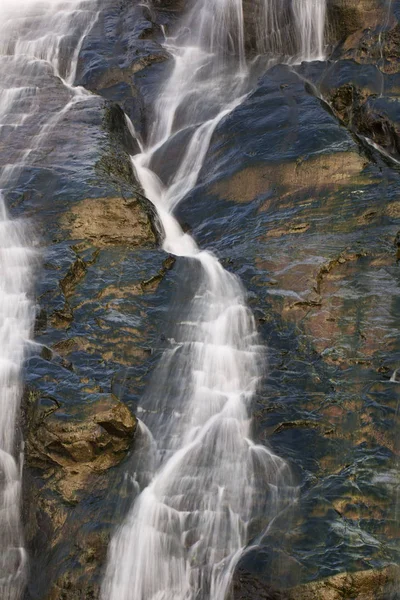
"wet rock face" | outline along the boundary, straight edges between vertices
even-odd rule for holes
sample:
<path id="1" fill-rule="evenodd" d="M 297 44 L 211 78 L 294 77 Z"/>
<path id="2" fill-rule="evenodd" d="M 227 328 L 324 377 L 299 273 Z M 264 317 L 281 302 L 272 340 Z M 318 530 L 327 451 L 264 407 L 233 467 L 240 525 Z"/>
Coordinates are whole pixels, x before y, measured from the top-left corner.
<path id="1" fill-rule="evenodd" d="M 151 225 L 138 200 L 134 199 L 116 198 L 91 198 L 85 199 L 73 207 L 71 211 L 63 217 L 63 225 L 68 232 L 70 239 L 83 239 L 97 248 L 103 248 L 109 246 L 122 246 L 133 247 L 154 244 L 154 236 Z"/>
<path id="2" fill-rule="evenodd" d="M 328 97 L 331 105 L 333 109 L 338 116 L 349 129 L 360 135 L 368 138 L 385 150 L 388 154 L 396 159 L 400 159 L 400 123 L 396 124 L 385 114 L 383 110 L 381 112 L 374 106 L 374 102 L 368 101 L 368 94 L 364 95 L 362 91 L 355 86 L 346 84 L 341 87 L 331 91 Z"/>
<path id="3" fill-rule="evenodd" d="M 229 179 L 223 179 L 216 182 L 212 189 L 216 196 L 238 202 L 249 202 L 259 195 L 265 188 L 266 178 L 271 183 L 286 188 L 294 189 L 299 191 L 313 189 L 322 190 L 335 186 L 345 186 L 352 182 L 358 181 L 362 183 L 366 179 L 361 175 L 366 162 L 357 152 L 338 152 L 330 155 L 319 155 L 307 158 L 300 158 L 294 162 L 278 165 L 269 165 L 260 163 L 238 172 Z M 290 233 L 301 233 L 310 228 L 308 224 L 297 223 L 291 228 Z M 269 237 L 274 237 L 281 234 L 282 230 L 268 232 Z"/>
<path id="4" fill-rule="evenodd" d="M 42 267 L 36 288 L 38 309 L 34 336 L 38 344 L 27 360 L 24 437 L 26 444 L 23 517 L 31 571 L 25 597 L 30 600 L 79 600 L 99 597 L 99 586 L 110 534 L 126 508 L 123 499 L 125 493 L 130 499 L 135 493 L 125 478 L 125 470 L 135 439 L 135 412 L 152 359 L 153 347 L 159 344 L 152 312 L 155 306 L 166 302 L 162 281 L 173 265 L 157 247 L 160 233 L 153 207 L 144 197 L 133 172 L 130 155 L 138 152 L 119 103 L 122 97 L 113 90 L 108 96 L 89 95 L 61 113 L 69 97 L 61 83 L 46 68 L 34 85 L 39 85 L 42 121 L 60 115 L 55 127 L 49 128 L 31 164 L 22 169 L 18 184 L 5 192 L 12 214 L 31 218 L 41 243 Z M 38 123 L 28 121 L 23 136 L 15 136 L 12 158 L 6 148 L 0 148 L 5 164 L 29 146 L 38 132 Z M 107 51 L 107 36 L 100 36 L 89 52 Z M 108 24 L 119 12 L 119 2 L 109 2 Z M 129 92 L 129 102 L 134 114 L 141 101 Z"/>
<path id="5" fill-rule="evenodd" d="M 322 581 L 316 582 L 302 586 L 290 592 L 289 598 L 295 600 L 340 600 L 343 598 L 353 598 L 365 600 L 385 600 L 391 597 L 392 583 L 397 574 L 398 569 L 394 566 L 383 570 L 371 570 L 354 573 L 345 573 L 337 575 Z"/>
<path id="6" fill-rule="evenodd" d="M 349 81 L 371 87 L 371 74 L 375 69 L 344 60 L 336 64 L 304 65 L 293 70 L 276 66 L 260 80 L 258 89 L 217 127 L 198 186 L 188 204 L 179 207 L 179 218 L 190 223 L 200 245 L 214 243 L 224 265 L 242 276 L 265 343 L 269 350 L 268 376 L 254 407 L 255 426 L 261 439 L 290 461 L 301 488 L 298 505 L 268 528 L 259 545 L 242 558 L 235 581 L 234 598 L 303 598 L 389 599 L 395 575 L 389 566 L 398 562 L 398 526 L 394 512 L 398 454 L 398 386 L 391 381 L 400 355 L 395 332 L 397 296 L 399 288 L 397 266 L 398 172 L 385 157 L 360 141 L 362 136 L 349 131 L 319 96 Z"/>
<path id="7" fill-rule="evenodd" d="M 392 591 L 392 582 L 397 576 L 398 569 L 394 566 L 383 570 L 371 570 L 353 573 L 344 573 L 281 592 L 272 590 L 256 577 L 245 573 L 238 573 L 236 578 L 234 592 L 234 600 L 248 600 L 252 599 L 263 600 L 342 600 L 346 598 L 357 600 L 390 600 Z"/>
<path id="8" fill-rule="evenodd" d="M 359 64 L 375 64 L 383 73 L 388 74 L 398 73 L 400 68 L 399 64 L 400 54 L 399 46 L 400 36 L 400 26 L 389 12 L 389 18 L 386 26 L 381 32 L 375 28 L 369 28 L 358 31 L 355 35 L 348 38 L 340 51 L 343 58 L 352 59 Z"/>
<path id="9" fill-rule="evenodd" d="M 57 405 L 56 400 L 38 398 L 33 406 L 28 407 L 31 413 L 28 419 L 28 436 L 26 442 L 26 459 L 30 468 L 39 468 L 46 473 L 47 485 L 53 487 L 67 503 L 74 503 L 93 477 L 120 463 L 125 457 L 131 445 L 136 425 L 136 420 L 125 405 L 113 396 L 101 396 L 82 407 L 70 407 Z M 28 397 L 36 394 L 30 390 Z"/>
<path id="10" fill-rule="evenodd" d="M 97 94 L 118 103 L 129 116 L 134 124 L 136 130 L 142 137 L 146 136 L 148 128 L 152 122 L 152 116 L 149 107 L 165 70 L 169 68 L 168 54 L 161 45 L 163 38 L 161 25 L 167 27 L 174 22 L 176 12 L 182 9 L 184 3 L 179 0 L 157 2 L 153 4 L 155 11 L 151 10 L 144 2 L 123 0 L 122 2 L 108 2 L 101 12 L 95 25 L 84 41 L 80 55 L 76 82 Z"/>
<path id="11" fill-rule="evenodd" d="M 93 394 L 84 405 L 72 406 L 66 402 L 61 403 L 57 398 L 42 394 L 31 386 L 24 396 L 24 426 L 26 433 L 25 459 L 24 504 L 25 534 L 30 551 L 31 567 L 31 582 L 27 591 L 27 598 L 70 599 L 99 598 L 99 565 L 104 563 L 111 525 L 109 521 L 111 514 L 105 516 L 101 506 L 108 502 L 114 503 L 114 492 L 109 487 L 117 476 L 110 469 L 117 467 L 126 457 L 133 444 L 137 423 L 130 410 L 112 394 Z"/>
<path id="12" fill-rule="evenodd" d="M 384 0 L 327 0 L 327 4 L 328 12 L 327 16 L 328 20 L 328 34 L 332 41 L 341 41 L 358 30 L 363 30 L 369 28 L 374 28 L 381 23 L 384 13 L 386 4 Z"/>
<path id="13" fill-rule="evenodd" d="M 388 3 L 375 1 L 354 3 L 343 1 L 330 3 L 331 12 L 336 10 L 343 20 L 343 27 L 339 25 L 337 39 L 339 43 L 335 48 L 332 55 L 335 62 L 317 83 L 318 90 L 338 118 L 352 133 L 368 143 L 376 144 L 389 156 L 398 161 L 400 142 L 400 124 L 399 113 L 397 109 L 399 78 L 399 28 L 400 4 L 398 0 Z M 357 13 L 357 18 L 352 20 L 346 11 Z"/>
<path id="14" fill-rule="evenodd" d="M 387 69 L 398 69 L 397 24 L 400 6 L 397 0 L 390 2 L 383 0 L 327 0 L 327 16 L 326 39 L 334 48 L 338 43 L 340 56 L 345 54 L 347 58 L 352 58 L 369 63 L 373 62 L 378 63 L 382 69 L 382 62 L 387 62 Z"/>
<path id="15" fill-rule="evenodd" d="M 384 15 L 379 0 L 328 0 L 336 62 L 307 65 L 293 69 L 277 66 L 261 78 L 254 93 L 217 127 L 197 188 L 178 210 L 181 221 L 189 225 L 200 246 L 215 250 L 225 266 L 244 280 L 264 344 L 269 348 L 268 374 L 253 405 L 257 438 L 289 461 L 300 488 L 298 509 L 281 517 L 241 565 L 234 583 L 234 600 L 337 600 L 384 600 L 393 575 L 389 565 L 398 562 L 398 528 L 393 511 L 398 461 L 398 385 L 391 379 L 400 359 L 395 333 L 398 329 L 399 183 L 397 170 L 361 140 L 367 136 L 394 157 L 398 157 L 398 27 Z M 43 239 L 43 269 L 38 288 L 37 342 L 42 346 L 27 362 L 28 379 L 24 516 L 31 571 L 26 600 L 97 600 L 110 532 L 119 524 L 136 491 L 125 477 L 140 434 L 134 415 L 156 356 L 167 343 L 165 311 L 174 289 L 185 289 L 175 263 L 156 248 L 160 235 L 154 212 L 135 179 L 129 155 L 139 150 L 127 127 L 123 111 L 128 114 L 143 138 L 152 122 L 150 107 L 171 64 L 162 46 L 161 26 L 172 29 L 184 0 L 154 0 L 152 12 L 141 2 L 109 0 L 83 45 L 77 81 L 96 93 L 72 108 L 45 141 L 34 165 L 22 173 L 18 188 L 8 194 L 11 209 L 33 217 Z M 53 113 L 64 102 L 61 85 L 46 73 L 42 91 Z M 172 141 L 169 159 L 160 168 L 166 179 L 179 154 Z M 245 16 L 250 36 L 255 4 L 245 1 Z M 14 141 L 21 149 L 27 140 Z"/>

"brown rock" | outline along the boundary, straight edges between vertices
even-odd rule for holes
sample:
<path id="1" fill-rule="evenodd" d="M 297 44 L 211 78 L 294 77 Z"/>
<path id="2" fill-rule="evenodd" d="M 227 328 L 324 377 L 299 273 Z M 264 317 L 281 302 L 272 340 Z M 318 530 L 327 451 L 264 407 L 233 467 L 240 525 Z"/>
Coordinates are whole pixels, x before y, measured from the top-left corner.
<path id="1" fill-rule="evenodd" d="M 130 447 L 136 425 L 136 420 L 125 405 L 112 395 L 106 395 L 86 405 L 83 410 L 69 408 L 66 416 L 65 409 L 57 406 L 52 410 L 42 411 L 37 405 L 29 430 L 26 453 L 29 465 L 45 470 L 54 480 L 56 489 L 67 502 L 76 502 L 77 496 L 87 483 L 89 477 L 96 473 L 100 473 L 118 464 L 125 456 Z"/>
<path id="2" fill-rule="evenodd" d="M 133 247 L 138 246 L 155 244 L 156 241 L 148 214 L 144 211 L 139 201 L 135 199 L 130 200 L 118 197 L 114 198 L 106 198 L 86 199 L 74 206 L 70 213 L 63 216 L 62 226 L 68 230 L 71 239 L 85 239 L 97 247 L 125 245 Z"/>
<path id="3" fill-rule="evenodd" d="M 274 185 L 278 186 L 282 191 L 291 193 L 304 189 L 322 189 L 331 186 L 359 184 L 368 181 L 362 176 L 362 171 L 365 165 L 365 161 L 357 152 L 338 152 L 333 154 L 319 155 L 306 160 L 298 160 L 294 162 L 276 165 L 268 164 L 262 164 L 244 169 L 231 177 L 216 183 L 212 188 L 212 192 L 223 198 L 239 202 L 249 202 L 264 193 Z M 294 224 L 289 233 L 300 233 L 307 229 L 307 223 Z"/>
<path id="4" fill-rule="evenodd" d="M 65 296 L 68 297 L 72 295 L 76 286 L 83 278 L 86 275 L 87 267 L 85 263 L 79 256 L 71 266 L 67 274 L 64 278 L 60 283 L 61 288 Z"/>
<path id="5" fill-rule="evenodd" d="M 363 30 L 367 28 L 372 28 L 383 22 L 384 12 L 384 8 L 380 0 L 328 0 L 328 37 L 333 43 L 344 39 L 351 34 L 359 30 Z"/>
<path id="6" fill-rule="evenodd" d="M 248 573 L 237 573 L 234 582 L 234 600 L 389 600 L 394 582 L 398 579 L 399 571 L 398 567 L 393 566 L 383 569 L 373 569 L 348 573 L 341 573 L 325 579 L 315 581 L 287 589 L 275 589 L 259 579 L 256 575 Z"/>
<path id="7" fill-rule="evenodd" d="M 394 566 L 381 570 L 377 570 L 373 569 L 351 573 L 341 573 L 325 579 L 299 586 L 289 591 L 287 596 L 288 600 L 384 600 L 389 597 L 388 592 L 398 574 L 398 569 Z"/>

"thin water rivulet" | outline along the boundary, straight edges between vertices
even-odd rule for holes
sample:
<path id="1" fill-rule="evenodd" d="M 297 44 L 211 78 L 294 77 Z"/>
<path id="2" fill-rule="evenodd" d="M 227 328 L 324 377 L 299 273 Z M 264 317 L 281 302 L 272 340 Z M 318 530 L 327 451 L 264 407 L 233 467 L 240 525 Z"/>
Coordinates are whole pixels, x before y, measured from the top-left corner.
<path id="1" fill-rule="evenodd" d="M 0 599 L 5 600 L 16 600 L 22 596 L 27 569 L 27 561 L 20 519 L 21 474 L 23 455 L 23 447 L 17 433 L 21 396 L 23 391 L 22 368 L 34 323 L 35 311 L 31 295 L 34 269 L 39 257 L 31 224 L 21 219 L 11 219 L 4 202 L 3 191 L 9 191 L 15 185 L 24 166 L 34 163 L 36 151 L 49 130 L 55 126 L 72 104 L 86 100 L 88 95 L 83 89 L 73 87 L 78 56 L 82 41 L 96 18 L 95 3 L 72 0 L 37 2 L 33 0 L 12 0 L 0 4 L 0 143 L 8 149 L 8 164 L 2 165 L 0 173 Z M 47 90 L 48 82 L 61 82 L 64 89 L 64 103 L 56 102 L 51 107 Z M 51 111 L 48 120 L 43 120 L 44 106 Z"/>

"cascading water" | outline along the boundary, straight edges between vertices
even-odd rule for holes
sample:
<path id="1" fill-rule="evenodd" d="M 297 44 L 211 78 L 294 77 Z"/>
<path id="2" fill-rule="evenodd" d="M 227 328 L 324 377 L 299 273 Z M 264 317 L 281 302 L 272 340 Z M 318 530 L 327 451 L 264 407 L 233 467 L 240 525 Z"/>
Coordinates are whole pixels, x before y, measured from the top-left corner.
<path id="1" fill-rule="evenodd" d="M 267 54 L 280 60 L 296 63 L 313 60 L 322 60 L 324 56 L 324 35 L 326 11 L 326 0 L 243 0 L 245 19 L 246 42 L 257 54 Z"/>
<path id="2" fill-rule="evenodd" d="M 309 61 L 312 60 L 322 60 L 324 57 L 324 33 L 326 13 L 326 0 L 293 0 L 293 6 L 295 21 L 298 31 L 298 38 L 300 42 L 300 50 L 299 55 L 301 60 Z"/>
<path id="3" fill-rule="evenodd" d="M 20 464 L 15 455 L 16 446 L 15 433 L 21 390 L 21 372 L 24 356 L 25 344 L 30 335 L 34 317 L 34 309 L 28 295 L 31 284 L 31 276 L 33 257 L 33 251 L 27 247 L 24 224 L 17 221 L 10 221 L 6 212 L 3 200 L 0 195 L 0 597 L 5 600 L 18 599 L 23 587 L 26 561 L 19 520 L 20 480 Z"/>
<path id="4" fill-rule="evenodd" d="M 210 252 L 200 251 L 192 237 L 184 233 L 171 212 L 196 183 L 212 134 L 221 119 L 236 107 L 250 90 L 254 74 L 248 65 L 242 0 L 196 0 L 175 37 L 165 41 L 176 65 L 154 109 L 154 125 L 143 153 L 133 159 L 135 169 L 150 200 L 156 205 L 165 230 L 164 249 L 182 257 L 198 275 L 196 289 L 176 332 L 174 347 L 164 353 L 147 400 L 158 408 L 146 418 L 158 447 L 152 480 L 138 500 L 124 526 L 113 540 L 103 594 L 105 598 L 145 600 L 204 598 L 225 599 L 232 570 L 246 545 L 252 520 L 258 514 L 271 518 L 284 504 L 283 495 L 290 486 L 290 474 L 286 463 L 266 448 L 254 444 L 250 438 L 249 407 L 262 374 L 263 350 L 259 345 L 253 317 L 245 304 L 245 293 L 236 277 L 226 272 Z M 1 3 L 0 46 L 0 146 L 8 149 L 7 163 L 0 172 L 0 189 L 6 194 L 16 181 L 23 167 L 33 160 L 43 138 L 73 104 L 90 98 L 83 89 L 74 87 L 76 65 L 82 41 L 94 22 L 96 0 L 12 0 Z M 20 461 L 17 456 L 16 424 L 22 388 L 21 373 L 26 347 L 33 326 L 34 312 L 29 295 L 36 255 L 27 223 L 9 218 L 2 194 L 0 200 L 0 597 L 5 600 L 17 600 L 22 594 L 26 562 L 19 516 L 20 488 Z M 293 56 L 295 60 L 320 57 L 323 48 L 321 40 L 322 1 L 304 0 L 301 11 L 295 0 L 280 15 L 276 0 L 259 0 L 258 6 L 256 52 Z M 166 142 L 182 131 L 188 132 L 184 157 L 168 181 L 160 181 L 156 166 Z M 56 82 L 63 90 L 62 102 L 46 101 L 44 80 Z M 171 384 L 171 373 L 181 380 L 182 385 Z M 293 26 L 293 15 L 299 15 L 297 28 Z M 133 548 L 140 544 L 140 553 Z"/>
<path id="5" fill-rule="evenodd" d="M 5 600 L 17 600 L 21 596 L 25 581 L 26 560 L 20 523 L 21 460 L 17 455 L 16 431 L 22 387 L 21 375 L 27 342 L 32 332 L 35 313 L 30 294 L 37 254 L 33 246 L 34 241 L 28 222 L 10 219 L 3 196 L 16 182 L 22 168 L 35 157 L 34 151 L 51 127 L 57 123 L 70 105 L 85 96 L 84 91 L 73 87 L 79 50 L 84 36 L 97 17 L 90 3 L 73 0 L 60 1 L 8 0 L 0 5 L 0 148 L 7 148 L 7 164 L 3 164 L 0 173 L 0 599 Z M 45 93 L 49 79 L 61 84 L 65 93 L 60 103 L 56 103 L 50 116 L 46 117 L 48 109 Z"/>
<path id="6" fill-rule="evenodd" d="M 245 293 L 239 280 L 225 270 L 211 252 L 200 250 L 192 237 L 183 231 L 173 215 L 173 210 L 195 185 L 213 133 L 219 122 L 241 102 L 251 89 L 255 74 L 246 59 L 245 22 L 241 0 L 195 0 L 174 37 L 166 39 L 165 46 L 174 58 L 174 68 L 154 107 L 154 123 L 143 151 L 132 159 L 135 170 L 147 196 L 156 207 L 165 231 L 164 249 L 186 261 L 194 289 L 174 333 L 172 347 L 164 352 L 142 407 L 145 423 L 152 433 L 157 448 L 152 477 L 111 542 L 107 568 L 102 587 L 102 600 L 223 600 L 227 597 L 232 573 L 248 541 L 250 528 L 255 518 L 272 519 L 287 503 L 293 489 L 288 464 L 268 449 L 251 441 L 250 405 L 263 374 L 264 351 L 258 339 L 254 319 L 245 302 Z M 323 48 L 313 39 L 321 27 L 319 11 L 301 12 L 302 22 L 296 27 L 308 40 L 298 42 L 309 58 Z M 184 146 L 183 158 L 168 178 L 157 174 L 167 146 L 177 135 Z M 265 2 L 266 38 L 277 24 L 276 2 Z"/>

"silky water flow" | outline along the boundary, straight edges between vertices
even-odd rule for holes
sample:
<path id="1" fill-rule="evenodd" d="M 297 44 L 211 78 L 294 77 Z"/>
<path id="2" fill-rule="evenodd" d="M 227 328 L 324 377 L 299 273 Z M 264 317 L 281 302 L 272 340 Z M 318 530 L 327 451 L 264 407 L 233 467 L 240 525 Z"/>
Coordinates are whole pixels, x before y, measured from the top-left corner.
<path id="1" fill-rule="evenodd" d="M 5 200 L 7 193 L 16 185 L 23 168 L 35 161 L 35 152 L 50 129 L 56 125 L 71 105 L 86 98 L 87 91 L 73 87 L 78 56 L 83 39 L 93 24 L 97 14 L 93 9 L 96 2 L 65 1 L 3 0 L 0 5 L 0 140 L 2 148 L 7 148 L 7 162 L 0 167 L 0 596 L 1 600 L 18 600 L 22 595 L 26 579 L 27 561 L 20 519 L 21 479 L 23 449 L 18 431 L 19 408 L 23 391 L 22 370 L 35 318 L 35 309 L 32 297 L 33 277 L 39 254 L 31 224 L 21 218 L 12 219 L 8 213 Z M 45 82 L 56 77 L 65 92 L 65 102 L 46 118 Z"/>
<path id="2" fill-rule="evenodd" d="M 255 519 L 267 525 L 294 500 L 295 492 L 288 464 L 268 448 L 254 443 L 251 438 L 251 404 L 264 373 L 265 353 L 257 333 L 254 317 L 246 304 L 246 293 L 237 277 L 223 268 L 214 253 L 199 248 L 191 235 L 183 231 L 174 215 L 174 210 L 195 186 L 213 133 L 221 120 L 236 108 L 251 90 L 255 79 L 254 64 L 246 55 L 246 24 L 242 0 L 197 0 L 191 3 L 180 25 L 165 41 L 165 48 L 174 59 L 173 69 L 153 106 L 152 125 L 141 153 L 132 158 L 135 171 L 147 197 L 156 207 L 164 232 L 163 249 L 185 261 L 192 290 L 179 318 L 169 347 L 164 351 L 140 408 L 147 439 L 151 436 L 151 474 L 122 525 L 112 538 L 102 590 L 102 600 L 224 600 L 228 597 L 232 574 L 249 541 Z M 293 52 L 292 62 L 321 58 L 323 53 L 324 0 L 293 0 L 285 17 L 291 19 L 280 32 L 279 2 L 262 0 L 253 8 L 266 29 L 257 28 L 256 52 L 269 52 L 268 60 L 276 60 Z M 168 177 L 158 169 L 161 162 L 168 160 L 170 144 L 176 135 L 184 146 L 183 156 Z M 290 31 L 286 50 L 284 32 Z"/>

